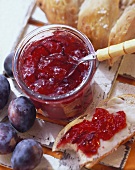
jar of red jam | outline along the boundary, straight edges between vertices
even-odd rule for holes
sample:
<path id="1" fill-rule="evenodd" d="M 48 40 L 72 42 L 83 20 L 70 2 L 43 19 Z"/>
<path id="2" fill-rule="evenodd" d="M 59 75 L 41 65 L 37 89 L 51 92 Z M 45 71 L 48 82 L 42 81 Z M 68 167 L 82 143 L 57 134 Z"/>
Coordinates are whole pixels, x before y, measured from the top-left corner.
<path id="1" fill-rule="evenodd" d="M 77 60 L 91 53 L 95 54 L 93 47 L 91 43 L 87 37 L 79 31 L 71 27 L 64 25 L 47 25 L 39 28 L 30 33 L 21 41 L 16 50 L 13 63 L 13 71 L 15 79 L 22 90 L 27 96 L 29 96 L 34 103 L 37 109 L 40 109 L 44 115 L 49 117 L 53 119 L 64 119 L 69 120 L 78 116 L 84 112 L 88 106 L 92 101 L 92 79 L 95 71 L 96 65 L 96 60 L 91 61 L 87 61 L 79 65 L 72 74 L 68 78 L 67 76 L 71 70 L 74 66 Z"/>

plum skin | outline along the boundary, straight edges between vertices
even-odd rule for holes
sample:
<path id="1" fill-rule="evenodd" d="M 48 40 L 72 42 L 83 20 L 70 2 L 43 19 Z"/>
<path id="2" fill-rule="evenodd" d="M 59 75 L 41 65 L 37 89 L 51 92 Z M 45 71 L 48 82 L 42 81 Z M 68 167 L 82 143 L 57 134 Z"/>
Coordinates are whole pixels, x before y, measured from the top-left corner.
<path id="1" fill-rule="evenodd" d="M 10 95 L 10 91 L 11 91 L 10 85 L 8 80 L 4 75 L 0 74 L 0 110 L 4 108 L 6 105 L 8 101 Z"/>
<path id="2" fill-rule="evenodd" d="M 43 151 L 41 145 L 33 139 L 26 139 L 22 140 L 22 141 L 18 143 L 13 152 L 11 159 L 11 164 L 13 169 L 16 170 L 31 170 L 35 168 L 40 162 L 43 155 Z"/>
<path id="3" fill-rule="evenodd" d="M 36 110 L 34 105 L 30 99 L 24 96 L 19 96 L 21 97 L 18 97 L 10 102 L 8 109 L 8 117 L 10 122 L 14 128 L 18 131 L 23 133 L 24 132 L 28 131 L 33 125 L 35 121 L 36 117 Z"/>
<path id="4" fill-rule="evenodd" d="M 15 52 L 13 51 L 9 54 L 8 54 L 4 61 L 4 69 L 7 75 L 12 78 L 15 76 L 13 76 L 12 65 L 12 60 L 14 56 Z"/>
<path id="5" fill-rule="evenodd" d="M 7 154 L 13 152 L 14 149 L 16 145 L 19 141 L 19 138 L 16 131 L 15 130 L 11 125 L 12 124 L 6 123 L 0 123 L 0 154 Z"/>

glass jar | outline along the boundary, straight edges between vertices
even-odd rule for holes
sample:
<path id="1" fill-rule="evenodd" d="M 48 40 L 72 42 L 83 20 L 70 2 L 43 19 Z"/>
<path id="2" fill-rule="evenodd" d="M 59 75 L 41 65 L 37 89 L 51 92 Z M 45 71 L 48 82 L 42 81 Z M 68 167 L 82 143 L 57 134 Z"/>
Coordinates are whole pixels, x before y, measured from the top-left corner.
<path id="1" fill-rule="evenodd" d="M 44 116 L 47 116 L 52 119 L 65 120 L 70 120 L 84 113 L 84 112 L 88 106 L 92 101 L 93 96 L 92 93 L 92 82 L 93 76 L 95 72 L 96 66 L 96 60 L 90 61 L 83 63 L 78 67 L 76 68 L 75 73 L 67 78 L 63 77 L 70 71 L 69 67 L 70 68 L 74 66 L 74 61 L 85 56 L 90 53 L 95 54 L 94 49 L 89 39 L 82 33 L 76 29 L 69 26 L 56 24 L 41 27 L 33 31 L 24 37 L 24 38 L 19 44 L 16 50 L 15 55 L 13 61 L 13 71 L 14 77 L 17 83 L 22 90 L 34 103 L 37 109 L 41 109 L 40 110 Z"/>

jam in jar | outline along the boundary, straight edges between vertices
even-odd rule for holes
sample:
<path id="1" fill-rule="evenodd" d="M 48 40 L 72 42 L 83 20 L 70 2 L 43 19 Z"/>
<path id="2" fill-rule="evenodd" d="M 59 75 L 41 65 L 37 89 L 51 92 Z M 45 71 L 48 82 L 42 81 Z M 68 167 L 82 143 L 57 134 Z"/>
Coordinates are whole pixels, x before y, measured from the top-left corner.
<path id="1" fill-rule="evenodd" d="M 75 70 L 73 74 L 68 77 L 67 76 L 74 66 L 77 60 L 91 53 L 94 54 L 94 50 L 90 42 L 87 37 L 77 30 L 71 27 L 63 25 L 49 25 L 37 29 L 32 32 L 25 37 L 20 43 L 17 48 L 14 58 L 13 65 L 13 70 L 14 76 L 18 84 L 24 92 L 31 98 L 35 105 L 37 109 L 41 109 L 44 115 L 48 116 L 54 119 L 71 119 L 83 113 L 91 102 L 92 100 L 92 91 L 91 86 L 92 80 L 95 70 L 96 60 L 90 61 L 85 62 L 80 64 Z"/>

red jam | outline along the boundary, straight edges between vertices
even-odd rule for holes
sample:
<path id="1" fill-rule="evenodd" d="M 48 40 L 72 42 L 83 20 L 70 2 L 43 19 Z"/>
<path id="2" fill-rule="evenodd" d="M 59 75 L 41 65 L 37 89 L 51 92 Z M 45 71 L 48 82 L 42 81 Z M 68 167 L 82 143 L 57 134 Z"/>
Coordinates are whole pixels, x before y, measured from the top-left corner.
<path id="1" fill-rule="evenodd" d="M 90 62 L 86 62 L 78 66 L 73 74 L 67 78 L 65 78 L 73 67 L 77 60 L 85 56 L 90 53 L 95 53 L 93 47 L 90 42 L 88 38 L 84 36 L 81 32 L 71 27 L 62 25 L 48 25 L 35 30 L 24 38 L 17 47 L 13 63 L 13 70 L 15 79 L 17 83 L 23 92 L 32 100 L 35 105 L 36 109 L 42 114 L 52 119 L 63 120 L 71 120 L 76 117 L 84 113 L 84 112 L 92 101 L 93 97 L 92 88 L 93 81 L 92 81 L 96 68 L 96 59 Z"/>
<path id="2" fill-rule="evenodd" d="M 70 71 L 76 61 L 77 60 L 87 55 L 88 53 L 88 49 L 85 45 L 84 42 L 77 37 L 70 33 L 66 31 L 62 31 L 58 30 L 51 35 L 40 40 L 31 43 L 23 52 L 20 63 L 21 76 L 26 85 L 32 90 L 41 94 L 52 96 L 54 96 L 64 94 L 72 90 L 73 90 L 81 84 L 87 76 L 88 70 L 90 69 L 90 65 L 88 61 L 82 64 L 80 64 L 73 74 L 70 77 L 66 78 L 65 77 Z"/>
<path id="3" fill-rule="evenodd" d="M 115 114 L 111 114 L 106 110 L 101 108 L 97 108 L 95 112 L 91 121 L 85 120 L 84 121 L 73 126 L 63 137 L 59 143 L 58 146 L 59 147 L 66 144 L 67 143 L 77 144 L 78 149 L 80 150 L 88 156 L 90 157 L 91 156 L 97 153 L 98 149 L 100 145 L 100 139 L 104 140 L 105 141 L 111 139 L 113 136 L 124 128 L 126 127 L 126 116 L 124 112 L 122 111 L 120 111 Z"/>

